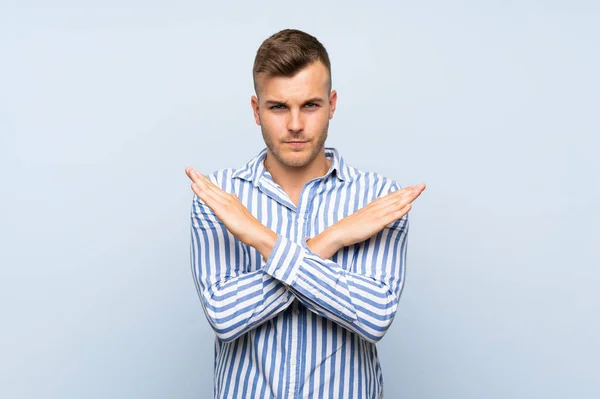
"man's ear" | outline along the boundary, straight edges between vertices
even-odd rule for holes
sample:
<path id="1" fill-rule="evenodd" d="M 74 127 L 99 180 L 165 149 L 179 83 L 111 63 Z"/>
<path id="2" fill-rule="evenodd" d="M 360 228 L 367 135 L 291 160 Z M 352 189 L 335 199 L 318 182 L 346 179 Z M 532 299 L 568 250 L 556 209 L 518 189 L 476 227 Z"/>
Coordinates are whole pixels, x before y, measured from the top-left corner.
<path id="1" fill-rule="evenodd" d="M 337 98 L 337 92 L 334 90 L 332 90 L 329 96 L 329 107 L 330 105 L 329 119 L 332 119 L 336 108 Z"/>
<path id="2" fill-rule="evenodd" d="M 259 108 L 259 101 L 258 99 L 254 94 L 251 98 L 251 105 L 253 110 L 255 121 L 257 125 L 261 125 L 260 121 Z"/>

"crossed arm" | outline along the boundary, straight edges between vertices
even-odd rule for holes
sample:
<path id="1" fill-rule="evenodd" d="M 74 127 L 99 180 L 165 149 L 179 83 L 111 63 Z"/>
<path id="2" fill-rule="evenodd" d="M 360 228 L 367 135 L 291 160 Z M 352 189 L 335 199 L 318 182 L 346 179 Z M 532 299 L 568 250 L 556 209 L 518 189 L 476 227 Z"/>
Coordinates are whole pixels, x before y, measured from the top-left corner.
<path id="1" fill-rule="evenodd" d="M 193 181 L 194 199 L 192 210 L 192 269 L 203 307 L 209 321 L 219 338 L 224 341 L 231 341 L 286 309 L 295 296 L 310 310 L 343 326 L 371 342 L 376 342 L 382 338 L 393 320 L 404 279 L 409 204 L 424 190 L 424 184 L 403 189 L 393 185 L 390 192 L 327 229 L 304 245 L 300 245 L 270 230 L 255 219 L 234 195 L 226 193 L 202 175 L 186 170 Z M 251 272 L 246 271 L 247 258 L 244 251 L 244 244 L 254 247 L 263 255 L 262 268 Z M 327 259 L 341 248 L 353 244 L 359 244 L 349 264 L 341 264 Z"/>

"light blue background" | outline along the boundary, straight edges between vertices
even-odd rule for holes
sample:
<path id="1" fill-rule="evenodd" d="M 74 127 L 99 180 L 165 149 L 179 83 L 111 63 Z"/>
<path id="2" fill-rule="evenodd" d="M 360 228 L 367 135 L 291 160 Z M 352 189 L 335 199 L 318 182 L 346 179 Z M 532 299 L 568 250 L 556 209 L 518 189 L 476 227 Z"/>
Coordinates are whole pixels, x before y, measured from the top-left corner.
<path id="1" fill-rule="evenodd" d="M 210 398 L 212 391 L 213 336 L 196 294 L 189 265 L 189 217 L 192 195 L 184 168 L 189 165 L 207 173 L 223 167 L 239 167 L 265 146 L 250 109 L 252 61 L 260 42 L 282 28 L 299 28 L 319 37 L 329 51 L 339 101 L 327 144 L 338 148 L 349 164 L 389 176 L 405 186 L 424 181 L 429 186 L 411 211 L 406 287 L 393 326 L 379 345 L 387 398 L 600 398 L 600 332 L 599 137 L 600 5 L 591 1 L 457 1 L 386 2 L 368 7 L 364 2 L 230 2 L 105 0 L 90 2 L 3 1 L 0 6 L 0 266 L 0 398 Z"/>

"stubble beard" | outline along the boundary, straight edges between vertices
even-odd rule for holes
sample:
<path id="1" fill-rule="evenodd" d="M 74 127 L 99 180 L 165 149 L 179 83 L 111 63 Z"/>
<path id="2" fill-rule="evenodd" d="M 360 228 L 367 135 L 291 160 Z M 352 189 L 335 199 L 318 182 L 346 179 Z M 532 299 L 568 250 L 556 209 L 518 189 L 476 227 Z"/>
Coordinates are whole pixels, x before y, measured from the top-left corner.
<path id="1" fill-rule="evenodd" d="M 279 151 L 278 148 L 261 126 L 261 130 L 263 138 L 267 147 L 270 152 L 279 163 L 284 165 L 287 167 L 304 167 L 314 160 L 323 149 L 328 135 L 329 120 L 324 127 L 321 136 L 320 134 L 316 144 L 313 148 L 309 156 L 303 159 L 293 159 L 289 160 L 285 159 Z"/>

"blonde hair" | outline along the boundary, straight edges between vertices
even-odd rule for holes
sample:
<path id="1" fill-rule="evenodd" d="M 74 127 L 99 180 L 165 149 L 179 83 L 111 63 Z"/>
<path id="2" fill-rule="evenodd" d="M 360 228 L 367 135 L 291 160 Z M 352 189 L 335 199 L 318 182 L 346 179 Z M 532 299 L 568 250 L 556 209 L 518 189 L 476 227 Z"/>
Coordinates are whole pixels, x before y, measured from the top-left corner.
<path id="1" fill-rule="evenodd" d="M 267 77 L 276 76 L 284 76 L 289 77 L 293 76 L 303 68 L 316 61 L 321 61 L 328 71 L 329 79 L 329 91 L 331 91 L 332 84 L 331 73 L 331 67 L 328 54 L 324 46 L 313 36 L 302 31 L 294 29 L 285 29 L 274 34 L 265 40 L 258 49 L 254 62 L 253 71 L 253 79 L 255 91 L 258 95 L 257 84 L 257 77 L 260 73 Z"/>

